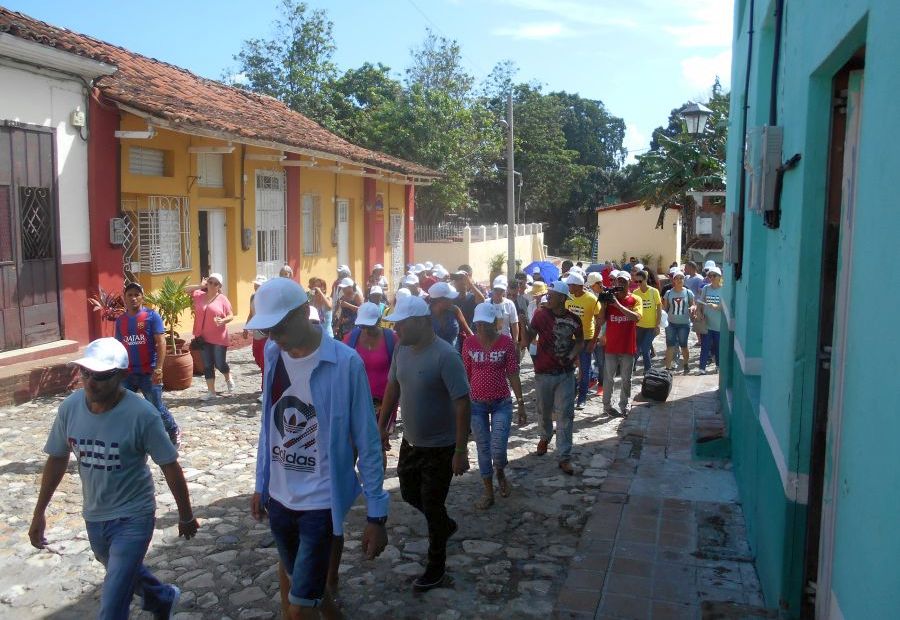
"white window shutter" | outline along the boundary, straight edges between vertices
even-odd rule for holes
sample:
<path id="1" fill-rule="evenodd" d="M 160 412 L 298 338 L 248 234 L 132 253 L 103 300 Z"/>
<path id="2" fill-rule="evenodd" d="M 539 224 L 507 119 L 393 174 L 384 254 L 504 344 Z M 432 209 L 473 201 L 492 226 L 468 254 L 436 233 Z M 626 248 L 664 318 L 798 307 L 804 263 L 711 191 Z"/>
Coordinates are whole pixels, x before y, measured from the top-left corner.
<path id="1" fill-rule="evenodd" d="M 224 187 L 223 163 L 223 155 L 218 153 L 199 153 L 197 156 L 197 173 L 199 177 L 198 183 L 201 187 L 216 188 L 220 188 Z"/>
<path id="2" fill-rule="evenodd" d="M 157 149 L 152 149 L 133 146 L 129 148 L 129 170 L 131 174 L 147 176 L 164 176 L 165 170 L 165 155 L 164 151 Z"/>

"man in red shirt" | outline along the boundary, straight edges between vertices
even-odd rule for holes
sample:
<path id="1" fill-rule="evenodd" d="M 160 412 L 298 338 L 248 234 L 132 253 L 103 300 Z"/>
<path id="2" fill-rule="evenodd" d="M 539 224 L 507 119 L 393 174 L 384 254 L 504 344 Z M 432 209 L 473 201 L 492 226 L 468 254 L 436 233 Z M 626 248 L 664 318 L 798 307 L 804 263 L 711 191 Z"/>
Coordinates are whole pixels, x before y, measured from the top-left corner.
<path id="1" fill-rule="evenodd" d="M 582 320 L 566 308 L 566 301 L 571 298 L 567 284 L 561 281 L 550 282 L 547 303 L 536 311 L 527 329 L 526 343 L 528 347 L 537 336 L 537 353 L 534 358 L 534 365 L 537 402 L 541 417 L 541 437 L 536 450 L 538 456 L 546 454 L 549 440 L 553 434 L 552 413 L 557 412 L 557 431 L 556 448 L 559 467 L 567 475 L 575 474 L 571 462 L 572 434 L 575 400 L 575 362 L 584 346 Z"/>
<path id="2" fill-rule="evenodd" d="M 642 300 L 628 292 L 630 274 L 625 271 L 614 272 L 616 285 L 619 289 L 612 300 L 605 305 L 606 336 L 604 370 L 603 401 L 604 413 L 611 416 L 626 416 L 631 392 L 631 379 L 636 353 L 636 325 L 642 314 Z M 621 376 L 622 383 L 618 410 L 612 408 L 612 394 L 617 371 Z"/>

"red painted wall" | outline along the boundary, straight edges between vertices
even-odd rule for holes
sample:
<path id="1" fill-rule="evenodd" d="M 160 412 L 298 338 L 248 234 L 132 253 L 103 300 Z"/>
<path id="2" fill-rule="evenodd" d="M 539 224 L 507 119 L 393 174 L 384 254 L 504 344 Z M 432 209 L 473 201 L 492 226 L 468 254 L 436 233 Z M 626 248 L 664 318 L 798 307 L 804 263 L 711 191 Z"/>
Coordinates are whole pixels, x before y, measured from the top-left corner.
<path id="1" fill-rule="evenodd" d="M 405 204 L 406 208 L 405 213 L 406 218 L 405 222 L 404 241 L 405 245 L 404 252 L 407 264 L 416 264 L 414 252 L 415 242 L 415 225 L 414 221 L 415 209 L 415 186 L 410 184 L 405 186 Z"/>
<path id="2" fill-rule="evenodd" d="M 120 170 L 119 143 L 114 133 L 119 127 L 119 111 L 109 102 L 97 99 L 99 93 L 95 90 L 90 100 L 90 136 L 88 146 L 88 186 L 91 258 L 87 291 L 88 295 L 96 294 L 98 288 L 121 292 L 124 283 L 123 264 L 123 248 L 109 244 L 109 219 L 120 216 Z M 83 305 L 65 311 L 67 326 L 69 313 L 90 313 L 90 340 L 103 335 L 98 315 Z M 83 334 L 71 334 L 67 327 L 67 337 L 81 340 Z"/>
<path id="3" fill-rule="evenodd" d="M 91 325 L 93 321 L 92 312 L 88 302 L 88 292 L 91 287 L 91 272 L 92 266 L 90 262 L 61 265 L 60 281 L 63 322 L 63 338 L 76 341 L 82 344 L 86 344 L 90 341 Z"/>
<path id="4" fill-rule="evenodd" d="M 293 166 L 285 166 L 286 180 L 286 254 L 287 264 L 291 266 L 298 281 L 303 282 L 300 272 L 301 258 L 302 228 L 300 178 L 300 168 Z M 289 152 L 286 157 L 290 160 L 300 160 L 300 156 Z"/>

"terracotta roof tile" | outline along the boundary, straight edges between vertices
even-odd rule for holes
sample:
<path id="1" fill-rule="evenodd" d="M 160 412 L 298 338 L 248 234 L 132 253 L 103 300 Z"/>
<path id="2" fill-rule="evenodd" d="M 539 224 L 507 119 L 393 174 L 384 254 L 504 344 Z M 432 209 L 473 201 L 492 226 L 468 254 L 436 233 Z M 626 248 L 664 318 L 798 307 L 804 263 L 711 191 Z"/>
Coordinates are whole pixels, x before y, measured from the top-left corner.
<path id="1" fill-rule="evenodd" d="M 25 15 L 0 7 L 0 31 L 64 51 L 117 66 L 117 73 L 97 79 L 96 85 L 107 98 L 171 123 L 221 132 L 236 137 L 278 143 L 288 150 L 292 147 L 317 151 L 345 158 L 361 165 L 369 165 L 406 174 L 433 177 L 443 175 L 427 167 L 355 145 L 335 135 L 303 115 L 292 110 L 276 99 L 200 77 L 184 69 L 131 52 L 121 47 L 39 21 Z"/>

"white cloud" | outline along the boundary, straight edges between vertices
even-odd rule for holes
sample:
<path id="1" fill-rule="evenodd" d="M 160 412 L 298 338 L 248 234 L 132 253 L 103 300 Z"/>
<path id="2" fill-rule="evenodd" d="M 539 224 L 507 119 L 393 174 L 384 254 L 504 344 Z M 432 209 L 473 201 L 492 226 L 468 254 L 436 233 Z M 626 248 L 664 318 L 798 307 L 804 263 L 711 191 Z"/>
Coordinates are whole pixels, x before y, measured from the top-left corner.
<path id="1" fill-rule="evenodd" d="M 721 82 L 726 88 L 730 84 L 731 58 L 731 49 L 726 50 L 713 56 L 692 56 L 682 60 L 681 65 L 683 77 L 691 87 L 706 91 L 712 86 L 716 76 L 719 76 Z"/>
<path id="2" fill-rule="evenodd" d="M 225 77 L 225 83 L 231 85 L 249 85 L 249 78 L 245 72 L 238 72 L 230 74 Z"/>
<path id="3" fill-rule="evenodd" d="M 624 141 L 624 146 L 628 151 L 625 164 L 635 163 L 635 157 L 645 152 L 649 148 L 650 137 L 645 133 L 635 124 L 630 122 L 626 122 L 626 127 Z"/>
<path id="4" fill-rule="evenodd" d="M 520 10 L 548 13 L 556 16 L 566 21 L 585 26 L 611 26 L 627 28 L 635 28 L 639 26 L 640 22 L 629 8 L 621 9 L 617 6 L 601 6 L 594 0 L 500 0 L 500 2 Z"/>
<path id="5" fill-rule="evenodd" d="M 492 32 L 493 35 L 515 38 L 515 39 L 542 40 L 565 37 L 570 37 L 576 35 L 573 31 L 562 24 L 558 22 L 534 22 L 518 24 L 517 26 L 496 28 Z"/>
<path id="6" fill-rule="evenodd" d="M 675 37 L 675 44 L 681 47 L 730 47 L 732 42 L 733 14 L 733 3 L 729 0 L 677 0 L 678 12 L 686 17 L 685 22 L 678 25 L 666 26 L 664 30 Z"/>

